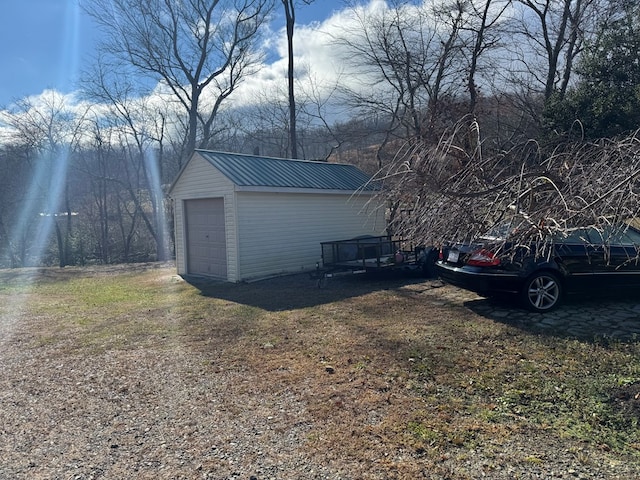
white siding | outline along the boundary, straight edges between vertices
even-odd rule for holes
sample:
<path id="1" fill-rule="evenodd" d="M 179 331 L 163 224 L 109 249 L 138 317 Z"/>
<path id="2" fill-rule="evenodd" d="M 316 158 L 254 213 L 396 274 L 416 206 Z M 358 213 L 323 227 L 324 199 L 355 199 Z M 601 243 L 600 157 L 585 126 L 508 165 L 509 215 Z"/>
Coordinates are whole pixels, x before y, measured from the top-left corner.
<path id="1" fill-rule="evenodd" d="M 170 194 L 174 201 L 176 262 L 178 274 L 187 274 L 185 202 L 192 199 L 223 199 L 227 258 L 227 281 L 235 282 L 314 269 L 317 261 L 321 258 L 320 242 L 346 239 L 368 234 L 381 235 L 386 231 L 382 208 L 372 214 L 372 206 L 366 206 L 371 197 L 323 191 L 318 193 L 311 191 L 302 192 L 242 191 L 199 154 L 195 153 L 172 187 Z"/>
<path id="2" fill-rule="evenodd" d="M 239 252 L 240 251 L 238 280 L 246 280 L 284 273 L 292 273 L 314 269 L 317 261 L 321 258 L 320 242 L 347 239 L 366 234 L 381 235 L 386 231 L 381 208 L 375 214 L 365 207 L 371 197 L 364 195 L 360 196 L 316 194 L 263 193 L 237 192 Z"/>
<path id="3" fill-rule="evenodd" d="M 172 188 L 171 195 L 175 202 L 174 207 L 176 262 L 178 274 L 188 274 L 185 250 L 185 241 L 186 235 L 184 213 L 184 201 L 188 199 L 217 198 L 224 197 L 227 247 L 227 277 L 229 281 L 238 281 L 237 244 L 237 232 L 235 218 L 234 189 L 233 183 L 223 175 L 209 163 L 196 153 L 191 159 Z"/>

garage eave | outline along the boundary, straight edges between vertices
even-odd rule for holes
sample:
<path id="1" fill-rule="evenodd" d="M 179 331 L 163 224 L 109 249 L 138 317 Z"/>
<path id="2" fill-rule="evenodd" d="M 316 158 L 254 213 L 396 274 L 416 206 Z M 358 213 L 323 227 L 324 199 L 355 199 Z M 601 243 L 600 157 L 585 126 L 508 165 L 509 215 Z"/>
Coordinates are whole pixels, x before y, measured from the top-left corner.
<path id="1" fill-rule="evenodd" d="M 247 192 L 270 193 L 289 193 L 312 194 L 335 195 L 360 195 L 371 196 L 379 192 L 365 190 L 359 191 L 331 189 L 304 188 L 282 187 L 254 186 L 249 186 L 235 185 L 233 189 L 237 192 Z"/>

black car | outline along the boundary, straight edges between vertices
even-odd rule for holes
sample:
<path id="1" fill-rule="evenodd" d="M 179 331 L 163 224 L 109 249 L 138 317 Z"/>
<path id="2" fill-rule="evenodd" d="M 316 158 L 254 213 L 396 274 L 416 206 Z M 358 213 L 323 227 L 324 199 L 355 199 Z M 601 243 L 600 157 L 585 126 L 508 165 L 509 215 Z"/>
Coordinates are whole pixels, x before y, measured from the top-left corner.
<path id="1" fill-rule="evenodd" d="M 437 274 L 446 282 L 488 297 L 503 293 L 517 294 L 528 309 L 538 312 L 550 311 L 558 305 L 567 293 L 615 292 L 625 289 L 640 293 L 640 231 L 626 224 L 616 227 L 575 229 L 538 242 L 523 244 L 510 243 L 511 223 L 498 226 L 486 236 L 473 243 L 442 248 L 436 266 Z"/>

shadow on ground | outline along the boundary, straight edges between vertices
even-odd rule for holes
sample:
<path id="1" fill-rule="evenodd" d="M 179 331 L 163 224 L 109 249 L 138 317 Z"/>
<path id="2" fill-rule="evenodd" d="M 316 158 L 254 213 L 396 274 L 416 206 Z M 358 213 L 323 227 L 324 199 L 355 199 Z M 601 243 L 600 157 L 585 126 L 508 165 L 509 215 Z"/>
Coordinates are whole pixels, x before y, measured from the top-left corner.
<path id="1" fill-rule="evenodd" d="M 612 341 L 632 342 L 640 341 L 640 300 L 630 299 L 629 295 L 604 294 L 596 297 L 572 297 L 554 311 L 543 314 L 530 312 L 522 308 L 513 298 L 479 299 L 465 302 L 465 306 L 479 315 L 538 334 L 561 336 L 600 343 Z"/>
<path id="2" fill-rule="evenodd" d="M 319 288 L 318 280 L 307 274 L 300 274 L 278 277 L 256 282 L 235 284 L 221 281 L 215 281 L 208 278 L 187 275 L 183 276 L 184 280 L 199 290 L 203 296 L 213 297 L 270 311 L 281 311 L 305 308 L 339 301 L 368 294 L 376 291 L 393 289 L 413 283 L 422 282 L 426 279 L 414 273 L 400 272 L 385 272 L 377 274 L 350 274 L 326 279 Z"/>
<path id="3" fill-rule="evenodd" d="M 65 282 L 85 277 L 92 277 L 96 275 L 109 276 L 114 276 L 140 273 L 151 270 L 174 267 L 173 262 L 147 262 L 143 263 L 132 263 L 105 265 L 101 264 L 97 265 L 72 266 L 60 267 L 22 267 L 16 268 L 0 269 L 0 286 L 5 285 L 9 285 L 17 287 L 28 286 L 36 283 L 41 284 L 60 282 Z"/>

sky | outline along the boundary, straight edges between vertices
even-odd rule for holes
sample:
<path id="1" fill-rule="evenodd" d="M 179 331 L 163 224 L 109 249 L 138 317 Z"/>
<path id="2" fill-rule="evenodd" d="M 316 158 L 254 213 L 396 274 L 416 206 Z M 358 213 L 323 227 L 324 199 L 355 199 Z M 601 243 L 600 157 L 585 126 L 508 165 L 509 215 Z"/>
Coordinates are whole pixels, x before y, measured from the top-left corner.
<path id="1" fill-rule="evenodd" d="M 41 94 L 44 90 L 51 89 L 67 94 L 77 89 L 80 72 L 87 67 L 98 42 L 99 31 L 90 18 L 82 12 L 77 0 L 0 0 L 0 73 L 0 109 L 5 108 L 17 99 Z M 310 5 L 300 5 L 296 11 L 297 30 L 303 32 L 313 25 L 321 24 L 344 8 L 344 0 L 316 0 Z M 313 35 L 300 35 L 300 42 L 313 41 Z"/>

